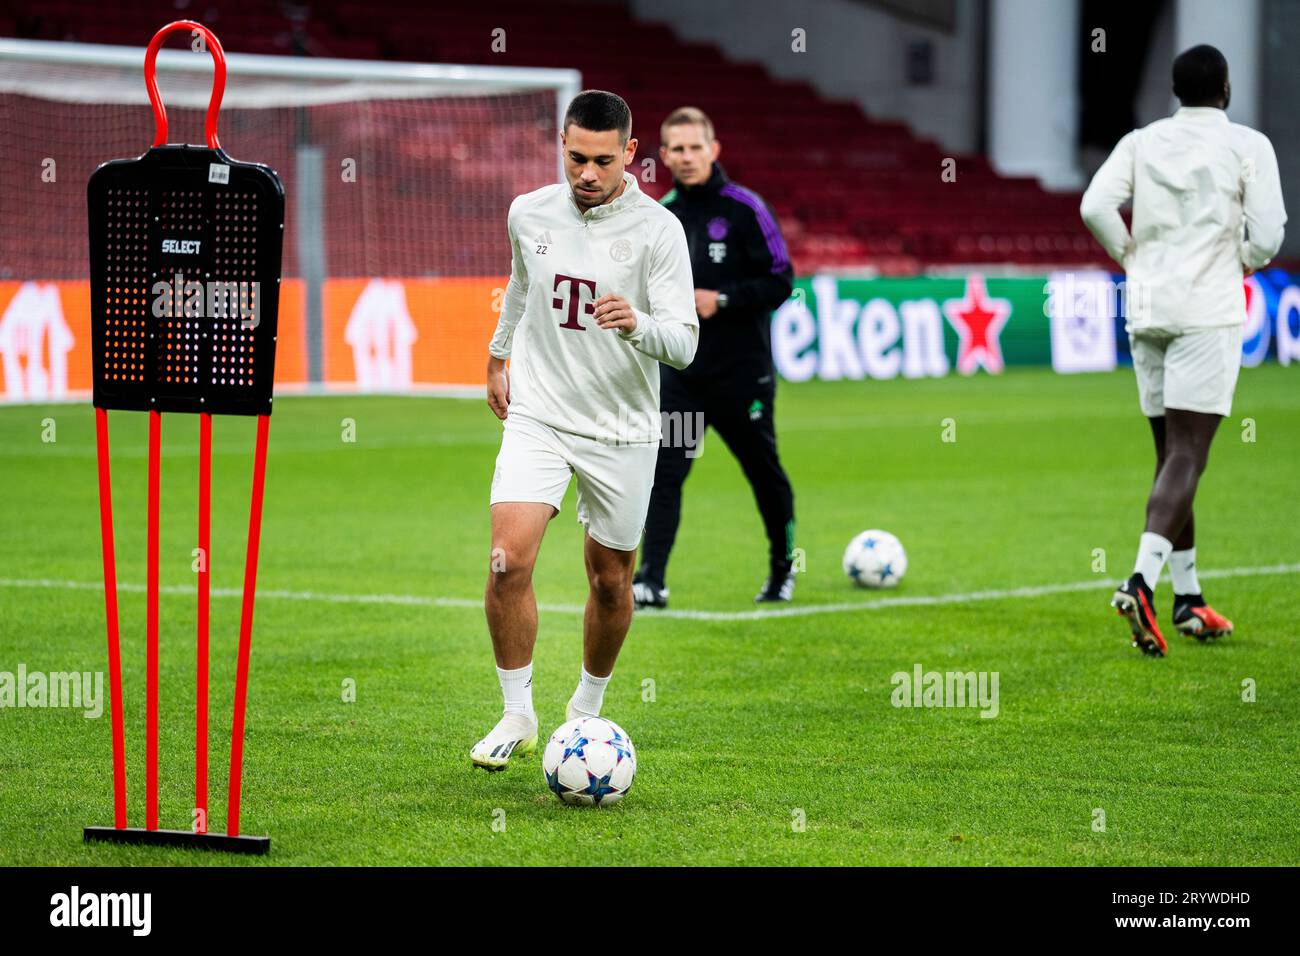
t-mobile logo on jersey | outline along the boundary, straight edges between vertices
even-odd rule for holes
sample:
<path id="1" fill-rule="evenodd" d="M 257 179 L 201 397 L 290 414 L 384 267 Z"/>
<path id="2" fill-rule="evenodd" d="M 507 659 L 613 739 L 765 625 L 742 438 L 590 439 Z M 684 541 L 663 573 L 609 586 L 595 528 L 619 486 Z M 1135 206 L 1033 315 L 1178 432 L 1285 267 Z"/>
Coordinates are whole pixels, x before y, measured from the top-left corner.
<path id="1" fill-rule="evenodd" d="M 559 293 L 552 301 L 553 308 L 566 311 L 566 319 L 559 327 L 585 332 L 585 327 L 578 322 L 579 306 L 584 314 L 593 315 L 595 306 L 596 281 L 592 280 L 557 274 L 553 284 L 553 291 Z M 583 304 L 581 289 L 587 288 L 590 294 L 588 300 Z M 566 282 L 568 286 L 567 309 L 564 294 L 560 288 Z"/>

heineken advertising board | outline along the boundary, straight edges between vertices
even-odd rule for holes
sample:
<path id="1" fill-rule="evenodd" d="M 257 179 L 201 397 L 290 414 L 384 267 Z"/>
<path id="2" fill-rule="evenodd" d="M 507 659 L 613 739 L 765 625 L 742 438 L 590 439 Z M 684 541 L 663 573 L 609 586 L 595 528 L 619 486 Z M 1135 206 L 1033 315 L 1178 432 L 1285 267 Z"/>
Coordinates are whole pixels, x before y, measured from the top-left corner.
<path id="1" fill-rule="evenodd" d="M 995 277 L 972 272 L 963 276 L 859 279 L 822 275 L 796 280 L 793 296 L 773 314 L 772 349 L 779 374 L 788 381 L 938 377 L 952 374 L 1001 373 L 1007 365 L 1048 365 L 1063 373 L 1111 370 L 1130 361 L 1124 325 L 1125 295 L 1122 275 L 1091 269 L 1032 277 Z M 1247 367 L 1273 357 L 1284 365 L 1300 358 L 1300 279 L 1277 269 L 1247 278 L 1243 362 Z"/>

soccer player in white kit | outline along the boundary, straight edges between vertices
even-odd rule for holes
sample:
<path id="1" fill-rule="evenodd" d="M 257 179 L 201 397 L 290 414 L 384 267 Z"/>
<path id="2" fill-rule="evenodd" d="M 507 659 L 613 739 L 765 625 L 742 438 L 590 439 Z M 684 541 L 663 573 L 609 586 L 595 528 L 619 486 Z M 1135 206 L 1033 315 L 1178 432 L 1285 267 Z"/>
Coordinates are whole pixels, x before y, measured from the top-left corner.
<path id="1" fill-rule="evenodd" d="M 491 566 L 486 587 L 485 608 L 505 704 L 502 718 L 471 750 L 472 764 L 495 771 L 536 748 L 538 724 L 532 701 L 532 656 L 537 633 L 537 609 L 531 575 L 547 523 L 559 512 L 571 475 L 577 479 L 577 518 L 585 530 L 584 553 L 589 592 L 583 623 L 583 662 L 578 686 L 567 707 L 567 718 L 599 715 L 605 690 L 632 618 L 632 570 L 647 511 L 661 436 L 658 362 L 684 369 L 694 358 L 699 331 L 686 235 L 677 217 L 641 191 L 634 176 L 624 171 L 637 151 L 627 104 L 615 94 L 591 89 L 578 94 L 566 110 L 561 145 L 567 181 L 516 197 L 507 216 L 513 264 L 498 325 L 488 351 L 487 402 L 505 427 L 491 487 Z"/>
<path id="2" fill-rule="evenodd" d="M 1173 622 L 1178 631 L 1203 639 L 1231 634 L 1233 624 L 1206 604 L 1197 576 L 1192 503 L 1219 420 L 1230 412 L 1241 359 L 1242 326 L 1246 315 L 1243 276 L 1266 265 L 1280 248 L 1286 219 L 1275 152 L 1264 134 L 1229 121 L 1225 112 L 1230 98 L 1227 61 L 1217 49 L 1202 44 L 1180 54 L 1173 63 L 1173 89 L 1182 106 L 1174 115 L 1127 134 L 1095 175 L 1081 202 L 1082 218 L 1099 241 L 1126 272 L 1127 323 L 1142 412 L 1150 418 L 1158 461 L 1133 575 L 1116 590 L 1111 603 L 1128 621 L 1134 646 L 1159 657 L 1168 649 L 1157 623 L 1153 594 L 1162 569 L 1168 561 L 1174 591 Z M 1117 210 L 1131 198 L 1133 202 L 1131 235 Z"/>

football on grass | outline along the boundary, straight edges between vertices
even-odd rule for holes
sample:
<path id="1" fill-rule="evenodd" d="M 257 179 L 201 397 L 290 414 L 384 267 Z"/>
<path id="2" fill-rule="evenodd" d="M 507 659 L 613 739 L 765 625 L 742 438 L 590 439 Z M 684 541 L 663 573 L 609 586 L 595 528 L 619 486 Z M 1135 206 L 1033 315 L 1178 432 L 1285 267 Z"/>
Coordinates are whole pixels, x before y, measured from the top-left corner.
<path id="1" fill-rule="evenodd" d="M 542 767 L 548 787 L 567 805 L 605 806 L 619 801 L 632 785 L 636 768 L 636 757 L 632 742 L 625 732 L 611 721 L 598 717 L 583 717 L 566 722 L 551 735 L 543 754 Z"/>
<path id="2" fill-rule="evenodd" d="M 872 529 L 859 533 L 849 544 L 843 556 L 843 570 L 858 586 L 873 588 L 891 588 L 896 586 L 902 578 L 907 568 L 907 556 L 899 539 L 887 531 Z"/>

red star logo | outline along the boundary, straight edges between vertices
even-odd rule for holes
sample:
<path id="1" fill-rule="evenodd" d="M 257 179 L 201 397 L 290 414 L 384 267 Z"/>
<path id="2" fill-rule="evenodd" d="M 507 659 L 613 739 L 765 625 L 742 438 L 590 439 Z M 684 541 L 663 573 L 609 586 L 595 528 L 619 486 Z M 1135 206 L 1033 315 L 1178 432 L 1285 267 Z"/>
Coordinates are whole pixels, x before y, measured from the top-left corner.
<path id="1" fill-rule="evenodd" d="M 983 277 L 975 272 L 967 277 L 964 298 L 944 301 L 942 310 L 959 337 L 957 368 L 961 374 L 972 375 L 979 365 L 992 375 L 1003 372 L 1004 364 L 1000 346 L 1000 332 L 1011 315 L 1011 305 L 1008 299 L 992 299 L 987 296 Z"/>
<path id="2" fill-rule="evenodd" d="M 1257 328 L 1260 322 L 1266 320 L 1266 316 L 1260 316 L 1256 314 L 1257 310 L 1262 312 L 1264 306 L 1263 297 L 1258 295 L 1259 291 L 1259 280 L 1252 276 L 1245 278 L 1243 282 L 1246 306 L 1246 314 L 1244 319 L 1247 329 L 1253 327 Z"/>

